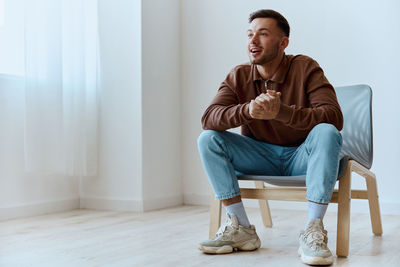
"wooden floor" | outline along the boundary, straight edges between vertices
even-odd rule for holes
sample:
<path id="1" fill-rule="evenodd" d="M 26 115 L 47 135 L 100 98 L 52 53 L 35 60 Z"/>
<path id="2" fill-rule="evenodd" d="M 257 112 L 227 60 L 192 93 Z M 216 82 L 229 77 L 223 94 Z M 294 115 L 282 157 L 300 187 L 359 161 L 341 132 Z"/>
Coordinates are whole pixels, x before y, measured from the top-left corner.
<path id="1" fill-rule="evenodd" d="M 0 222 L 0 267 L 41 266 L 68 266 L 72 267 L 81 266 L 303 266 L 297 256 L 298 234 L 304 223 L 305 217 L 304 211 L 271 210 L 274 225 L 271 229 L 263 227 L 257 208 L 247 209 L 250 220 L 256 227 L 263 246 L 255 252 L 241 252 L 225 255 L 206 255 L 197 250 L 197 242 L 207 238 L 208 232 L 208 207 L 200 206 L 183 206 L 180 207 L 144 213 L 79 210 Z M 374 237 L 371 231 L 368 214 L 355 214 L 351 219 L 350 254 L 349 258 L 335 258 L 335 266 L 346 266 L 400 266 L 400 216 L 383 216 L 383 237 Z M 325 226 L 328 231 L 330 249 L 335 253 L 336 213 L 328 213 L 325 218 Z"/>

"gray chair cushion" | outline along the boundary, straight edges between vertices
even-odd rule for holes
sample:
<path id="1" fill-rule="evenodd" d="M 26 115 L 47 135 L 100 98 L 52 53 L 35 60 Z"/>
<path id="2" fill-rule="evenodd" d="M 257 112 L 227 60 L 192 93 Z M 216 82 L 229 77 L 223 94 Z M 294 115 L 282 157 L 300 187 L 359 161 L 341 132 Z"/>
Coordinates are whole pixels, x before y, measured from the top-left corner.
<path id="1" fill-rule="evenodd" d="M 372 120 L 372 89 L 367 85 L 354 85 L 352 86 L 336 87 L 335 91 L 344 116 L 344 125 L 341 132 L 343 139 L 343 143 L 340 156 L 341 158 L 339 168 L 338 179 L 343 176 L 349 159 L 353 159 L 370 170 L 373 158 L 373 143 Z M 281 186 L 305 186 L 306 175 L 298 176 L 271 176 L 249 175 L 239 175 L 238 180 L 258 180 L 264 181 L 270 184 Z"/>

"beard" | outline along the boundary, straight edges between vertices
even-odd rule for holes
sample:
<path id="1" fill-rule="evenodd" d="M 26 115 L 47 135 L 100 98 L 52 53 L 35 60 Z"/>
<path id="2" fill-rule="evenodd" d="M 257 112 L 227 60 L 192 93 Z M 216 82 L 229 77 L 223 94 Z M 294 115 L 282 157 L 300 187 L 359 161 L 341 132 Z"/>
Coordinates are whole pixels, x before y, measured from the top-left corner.
<path id="1" fill-rule="evenodd" d="M 250 60 L 252 64 L 261 65 L 267 64 L 268 63 L 275 59 L 278 56 L 279 52 L 279 42 L 277 42 L 274 46 L 269 49 L 266 54 L 262 55 L 263 56 L 257 59 L 255 58 L 252 59 L 251 57 L 251 53 L 249 54 Z"/>

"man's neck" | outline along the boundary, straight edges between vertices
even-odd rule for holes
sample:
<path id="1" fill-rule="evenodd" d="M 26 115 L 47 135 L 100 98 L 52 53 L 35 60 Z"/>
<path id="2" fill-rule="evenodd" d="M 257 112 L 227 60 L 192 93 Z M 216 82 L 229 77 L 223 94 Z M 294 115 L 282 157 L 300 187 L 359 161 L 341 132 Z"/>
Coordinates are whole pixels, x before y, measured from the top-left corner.
<path id="1" fill-rule="evenodd" d="M 273 60 L 265 64 L 261 65 L 256 65 L 257 69 L 259 73 L 263 79 L 267 80 L 271 79 L 276 72 L 283 58 L 283 55 L 285 54 L 280 54 L 282 55 L 279 55 Z"/>

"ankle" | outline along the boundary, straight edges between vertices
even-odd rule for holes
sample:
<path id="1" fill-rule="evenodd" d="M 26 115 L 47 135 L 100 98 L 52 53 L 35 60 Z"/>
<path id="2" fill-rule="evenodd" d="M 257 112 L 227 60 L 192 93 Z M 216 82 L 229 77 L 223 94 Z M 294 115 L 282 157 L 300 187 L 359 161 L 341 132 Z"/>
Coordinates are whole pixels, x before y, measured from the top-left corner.
<path id="1" fill-rule="evenodd" d="M 305 228 L 306 228 L 311 221 L 316 219 L 320 219 L 321 221 L 322 222 L 326 212 L 328 205 L 323 203 L 317 203 L 309 201 L 308 204 L 308 213 L 307 222 Z"/>
<path id="2" fill-rule="evenodd" d="M 237 219 L 239 224 L 246 227 L 250 227 L 250 223 L 249 221 L 246 213 L 242 202 L 238 202 L 231 205 L 225 206 L 225 208 L 228 214 L 230 214 L 235 215 Z"/>

